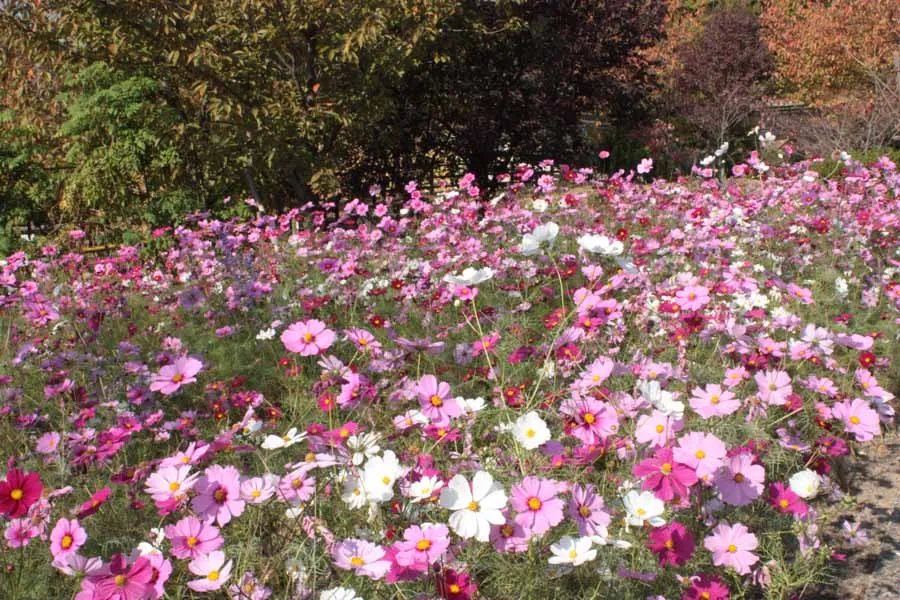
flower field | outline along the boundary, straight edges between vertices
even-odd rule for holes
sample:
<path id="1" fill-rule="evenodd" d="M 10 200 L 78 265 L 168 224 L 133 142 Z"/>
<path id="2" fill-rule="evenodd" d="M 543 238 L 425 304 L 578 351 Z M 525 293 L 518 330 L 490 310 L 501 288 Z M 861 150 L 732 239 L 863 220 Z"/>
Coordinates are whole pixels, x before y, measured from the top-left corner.
<path id="1" fill-rule="evenodd" d="M 411 181 L 402 197 L 388 198 L 373 186 L 370 197 L 342 205 L 336 221 L 313 209 L 225 222 L 198 215 L 183 227 L 159 229 L 145 248 L 122 247 L 102 257 L 80 252 L 81 232 L 72 230 L 61 243 L 6 257 L 0 281 L 0 382 L 0 527 L 0 597 L 93 600 L 185 599 L 590 598 L 713 600 L 810 597 L 828 583 L 843 551 L 866 542 L 866 531 L 854 520 L 848 461 L 892 430 L 900 343 L 900 174 L 890 160 L 864 165 L 847 158 L 840 173 L 825 179 L 805 163 L 769 168 L 754 155 L 724 185 L 703 171 L 675 182 L 652 181 L 652 161 L 609 177 L 546 162 L 502 176 L 504 192 L 489 198 L 467 177 L 427 194 Z"/>

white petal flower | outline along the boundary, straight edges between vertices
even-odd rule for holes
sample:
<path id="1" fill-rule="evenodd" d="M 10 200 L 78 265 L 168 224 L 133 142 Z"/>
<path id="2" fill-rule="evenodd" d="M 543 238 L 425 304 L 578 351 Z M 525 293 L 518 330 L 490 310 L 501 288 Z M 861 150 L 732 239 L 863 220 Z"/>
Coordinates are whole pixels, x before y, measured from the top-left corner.
<path id="1" fill-rule="evenodd" d="M 551 222 L 536 227 L 531 233 L 524 235 L 520 248 L 522 254 L 527 255 L 536 255 L 542 245 L 545 241 L 551 248 L 559 232 L 559 226 L 555 223 Z"/>
<path id="2" fill-rule="evenodd" d="M 503 524 L 505 519 L 501 511 L 507 504 L 507 496 L 502 486 L 494 482 L 493 477 L 485 471 L 478 471 L 473 478 L 471 488 L 465 477 L 459 474 L 455 475 L 441 492 L 440 503 L 443 508 L 453 511 L 449 519 L 450 528 L 464 539 L 474 538 L 479 541 L 489 542 L 490 526 Z"/>
<path id="3" fill-rule="evenodd" d="M 269 450 L 289 447 L 305 439 L 307 434 L 304 432 L 298 433 L 297 427 L 293 427 L 284 436 L 268 435 L 261 445 L 261 448 Z"/>
<path id="4" fill-rule="evenodd" d="M 537 448 L 548 441 L 551 436 L 549 429 L 536 411 L 531 411 L 517 418 L 513 428 L 513 434 L 515 438 L 525 449 L 532 450 Z"/>
<path id="5" fill-rule="evenodd" d="M 792 476 L 789 480 L 789 486 L 792 491 L 802 498 L 807 499 L 815 497 L 818 492 L 821 482 L 820 476 L 813 470 L 805 469 Z"/>
<path id="6" fill-rule="evenodd" d="M 494 271 L 488 267 L 481 269 L 475 269 L 469 266 L 459 275 L 453 275 L 449 274 L 444 277 L 444 281 L 459 286 L 465 286 L 470 287 L 491 279 L 494 275 Z"/>
<path id="7" fill-rule="evenodd" d="M 592 548 L 593 543 L 590 537 L 585 537 L 573 538 L 569 536 L 564 536 L 557 543 L 550 546 L 550 549 L 553 555 L 548 560 L 550 564 L 569 564 L 577 566 L 596 558 L 597 554 L 597 550 Z"/>
<path id="8" fill-rule="evenodd" d="M 663 501 L 659 499 L 650 491 L 639 492 L 632 490 L 624 496 L 623 501 L 626 511 L 626 525 L 641 527 L 645 522 L 649 522 L 652 526 L 657 527 L 661 526 L 665 524 L 665 520 L 661 518 L 665 507 Z"/>
<path id="9" fill-rule="evenodd" d="M 624 245 L 620 240 L 612 241 L 605 236 L 596 234 L 581 235 L 577 240 L 578 245 L 586 251 L 611 256 L 617 256 L 622 254 L 624 250 Z"/>

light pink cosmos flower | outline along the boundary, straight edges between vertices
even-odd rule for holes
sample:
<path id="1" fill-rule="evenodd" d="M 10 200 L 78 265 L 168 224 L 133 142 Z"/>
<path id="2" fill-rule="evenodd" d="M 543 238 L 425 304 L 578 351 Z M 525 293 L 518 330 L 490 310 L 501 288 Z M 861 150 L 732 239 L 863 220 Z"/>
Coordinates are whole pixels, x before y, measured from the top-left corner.
<path id="1" fill-rule="evenodd" d="M 58 451 L 61 438 L 61 434 L 57 432 L 47 432 L 37 439 L 36 450 L 38 453 L 47 455 L 52 454 Z"/>
<path id="2" fill-rule="evenodd" d="M 207 592 L 217 590 L 229 579 L 231 573 L 233 561 L 227 561 L 223 551 L 214 551 L 196 558 L 189 563 L 188 568 L 191 573 L 203 578 L 187 582 L 187 587 L 198 592 Z"/>
<path id="3" fill-rule="evenodd" d="M 867 401 L 856 397 L 852 401 L 848 399 L 835 404 L 832 408 L 832 417 L 842 420 L 846 432 L 854 434 L 857 441 L 862 442 L 868 441 L 881 433 L 878 414 Z"/>
<path id="4" fill-rule="evenodd" d="M 728 368 L 725 373 L 725 379 L 724 384 L 729 388 L 733 388 L 741 384 L 745 379 L 749 378 L 749 372 L 743 367 Z"/>
<path id="5" fill-rule="evenodd" d="M 171 364 L 163 366 L 158 373 L 154 375 L 149 387 L 150 391 L 158 391 L 164 395 L 170 395 L 175 393 L 182 386 L 197 381 L 195 376 L 203 367 L 203 363 L 196 359 L 188 357 L 180 357 Z"/>
<path id="6" fill-rule="evenodd" d="M 573 386 L 580 390 L 586 390 L 600 385 L 609 378 L 613 371 L 615 366 L 615 362 L 607 357 L 603 356 L 598 358 L 591 363 L 581 375 Z"/>
<path id="7" fill-rule="evenodd" d="M 764 372 L 756 372 L 754 379 L 759 388 L 759 398 L 770 405 L 783 405 L 789 395 L 793 393 L 790 376 L 786 372 L 782 371 L 768 370 Z"/>
<path id="8" fill-rule="evenodd" d="M 436 426 L 445 426 L 449 424 L 451 418 L 460 416 L 462 411 L 458 403 L 450 394 L 450 385 L 445 382 L 438 382 L 434 375 L 426 374 L 418 381 L 415 390 L 419 398 L 422 413 L 429 418 Z"/>
<path id="9" fill-rule="evenodd" d="M 286 349 L 290 352 L 298 353 L 302 356 L 313 356 L 321 353 L 332 345 L 335 339 L 335 333 L 327 328 L 326 324 L 320 320 L 313 319 L 305 321 L 293 323 L 282 334 L 280 338 Z"/>
<path id="10" fill-rule="evenodd" d="M 31 540 L 40 535 L 40 530 L 32 524 L 30 519 L 24 518 L 20 518 L 9 521 L 4 532 L 4 536 L 10 548 L 18 548 L 27 546 Z"/>
<path id="11" fill-rule="evenodd" d="M 177 558 L 195 558 L 221 548 L 224 542 L 219 529 L 210 523 L 205 523 L 192 515 L 182 519 L 173 525 L 168 525 L 165 529 L 165 533 L 171 544 L 171 554 Z"/>
<path id="12" fill-rule="evenodd" d="M 740 400 L 736 399 L 732 392 L 725 390 L 718 384 L 707 384 L 704 389 L 696 388 L 693 391 L 689 403 L 693 410 L 705 419 L 716 417 L 729 415 L 737 411 L 741 405 Z"/>
<path id="13" fill-rule="evenodd" d="M 708 287 L 693 285 L 684 288 L 675 293 L 680 308 L 684 311 L 694 311 L 699 310 L 708 304 L 710 300 Z"/>
<path id="14" fill-rule="evenodd" d="M 145 483 L 145 489 L 157 505 L 174 502 L 180 502 L 194 486 L 199 476 L 198 474 L 192 474 L 190 464 L 180 466 L 170 466 L 162 467 L 148 477 Z"/>
<path id="15" fill-rule="evenodd" d="M 276 476 L 267 474 L 265 477 L 254 477 L 242 481 L 240 488 L 241 498 L 247 502 L 253 504 L 261 504 L 273 496 L 276 490 L 276 485 L 280 479 Z"/>
<path id="16" fill-rule="evenodd" d="M 203 475 L 197 483 L 196 488 L 198 495 L 194 497 L 191 504 L 192 508 L 201 518 L 208 519 L 214 518 L 220 526 L 224 526 L 234 517 L 240 516 L 243 512 L 246 504 L 240 495 L 240 476 L 238 470 L 232 466 L 212 465 L 205 470 Z"/>
<path id="17" fill-rule="evenodd" d="M 638 420 L 637 427 L 635 433 L 635 441 L 638 443 L 649 443 L 654 446 L 666 446 L 675 436 L 675 434 L 683 429 L 683 420 L 676 419 L 658 410 L 654 409 L 650 415 L 642 415 Z"/>
<path id="18" fill-rule="evenodd" d="M 81 527 L 77 519 L 70 520 L 61 518 L 57 522 L 50 536 L 51 543 L 50 548 L 54 560 L 59 560 L 69 555 L 75 554 L 79 548 L 81 548 L 87 539 L 86 531 Z"/>
<path id="19" fill-rule="evenodd" d="M 739 523 L 732 526 L 722 521 L 713 531 L 711 535 L 704 539 L 704 547 L 713 554 L 713 564 L 717 566 L 725 566 L 734 568 L 738 574 L 745 575 L 750 572 L 750 567 L 758 561 L 759 557 L 751 552 L 758 547 L 758 541 L 755 535 L 749 532 L 747 527 Z"/>
<path id="20" fill-rule="evenodd" d="M 443 525 L 435 525 L 420 527 L 416 525 L 412 525 L 404 531 L 404 539 L 395 545 L 396 551 L 395 560 L 400 565 L 414 568 L 423 571 L 429 566 L 437 562 L 448 548 L 450 543 L 449 529 Z"/>
<path id="21" fill-rule="evenodd" d="M 375 580 L 381 579 L 391 567 L 390 561 L 384 559 L 385 551 L 383 547 L 364 540 L 356 539 L 346 539 L 332 548 L 332 555 L 335 567 L 346 570 L 352 570 L 358 575 L 368 577 Z"/>
<path id="22" fill-rule="evenodd" d="M 577 522 L 580 536 L 599 536 L 604 538 L 608 537 L 608 526 L 611 521 L 611 515 L 606 511 L 603 497 L 596 493 L 593 485 L 589 484 L 584 486 L 577 484 L 573 487 L 568 507 L 568 514 Z"/>
<path id="23" fill-rule="evenodd" d="M 489 540 L 496 551 L 500 553 L 512 552 L 513 553 L 524 552 L 528 550 L 530 540 L 533 536 L 532 532 L 527 531 L 518 523 L 511 516 L 508 509 L 504 509 L 502 512 L 505 522 L 499 525 L 491 525 Z"/>
<path id="24" fill-rule="evenodd" d="M 716 475 L 714 481 L 725 503 L 737 506 L 744 506 L 749 504 L 760 496 L 764 490 L 765 468 L 753 463 L 753 456 L 747 453 L 740 453 L 728 459 Z"/>
<path id="25" fill-rule="evenodd" d="M 725 444 L 713 434 L 694 431 L 679 438 L 677 446 L 673 450 L 673 456 L 675 460 L 694 468 L 699 479 L 708 483 L 723 464 L 727 451 Z"/>
<path id="26" fill-rule="evenodd" d="M 557 495 L 559 491 L 557 482 L 547 479 L 528 476 L 518 485 L 512 485 L 510 501 L 512 508 L 518 513 L 514 520 L 527 531 L 539 535 L 544 533 L 562 521 L 564 517 L 563 513 L 564 503 Z"/>

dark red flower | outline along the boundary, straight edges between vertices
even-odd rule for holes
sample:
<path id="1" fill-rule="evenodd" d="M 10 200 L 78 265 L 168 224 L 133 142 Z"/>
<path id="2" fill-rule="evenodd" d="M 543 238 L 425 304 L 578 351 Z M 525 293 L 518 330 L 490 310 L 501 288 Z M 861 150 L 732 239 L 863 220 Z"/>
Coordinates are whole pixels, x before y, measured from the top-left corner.
<path id="1" fill-rule="evenodd" d="M 680 566 L 686 563 L 691 557 L 695 548 L 693 536 L 683 525 L 677 522 L 673 522 L 668 525 L 654 529 L 650 532 L 648 548 L 658 555 L 660 568 L 670 564 L 674 566 Z"/>
<path id="2" fill-rule="evenodd" d="M 877 358 L 875 354 L 868 351 L 864 351 L 859 354 L 858 360 L 862 367 L 868 368 L 874 364 Z"/>
<path id="3" fill-rule="evenodd" d="M 0 483 L 0 513 L 15 519 L 26 514 L 31 505 L 39 499 L 43 490 L 43 486 L 38 473 L 24 474 L 20 469 L 12 469 L 7 473 L 6 480 Z"/>

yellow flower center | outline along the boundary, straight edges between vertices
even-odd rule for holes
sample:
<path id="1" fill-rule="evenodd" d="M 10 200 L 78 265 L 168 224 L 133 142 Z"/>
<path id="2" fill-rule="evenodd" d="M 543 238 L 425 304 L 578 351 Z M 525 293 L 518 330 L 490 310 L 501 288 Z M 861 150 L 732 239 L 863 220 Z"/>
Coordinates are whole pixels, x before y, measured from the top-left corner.
<path id="1" fill-rule="evenodd" d="M 298 478 L 294 478 L 291 482 L 291 485 L 294 490 L 299 489 L 302 485 L 302 480 Z"/>
<path id="2" fill-rule="evenodd" d="M 575 559 L 577 556 L 577 551 L 573 549 L 574 550 L 570 550 L 568 554 L 570 559 Z"/>
<path id="3" fill-rule="evenodd" d="M 469 511 L 478 511 L 479 509 L 479 505 L 478 503 L 474 501 L 470 501 L 467 507 Z"/>
<path id="4" fill-rule="evenodd" d="M 671 550 L 674 548 L 674 544 L 672 540 L 671 539 L 667 539 L 664 544 L 665 548 Z"/>
<path id="5" fill-rule="evenodd" d="M 672 469 L 672 464 L 670 463 L 664 463 L 661 465 L 661 469 L 662 473 L 667 475 L 671 473 Z"/>
<path id="6" fill-rule="evenodd" d="M 705 451 L 701 450 L 697 450 L 695 454 L 695 457 L 699 459 L 701 459 L 705 458 L 706 454 Z"/>
<path id="7" fill-rule="evenodd" d="M 218 488 L 214 493 L 214 498 L 217 503 L 222 503 L 226 500 L 227 496 L 227 491 L 223 488 Z"/>
<path id="8" fill-rule="evenodd" d="M 784 509 L 786 509 L 789 505 L 789 501 L 785 499 L 783 499 L 779 501 L 779 506 Z"/>
<path id="9" fill-rule="evenodd" d="M 591 413 L 586 413 L 583 417 L 585 423 L 589 424 L 589 425 L 594 423 L 596 419 L 596 417 Z"/>
<path id="10" fill-rule="evenodd" d="M 192 548 L 196 546 L 199 542 L 198 538 L 195 536 L 189 536 L 186 541 L 186 545 L 190 548 Z"/>
<path id="11" fill-rule="evenodd" d="M 736 483 L 741 483 L 743 482 L 745 478 L 743 474 L 741 473 L 738 473 L 734 474 L 733 479 Z"/>
<path id="12" fill-rule="evenodd" d="M 642 508 L 637 508 L 636 511 L 635 511 L 638 516 L 643 516 L 646 514 L 646 510 Z"/>
<path id="13" fill-rule="evenodd" d="M 179 491 L 180 487 L 180 483 L 176 481 L 169 483 L 169 488 L 171 492 Z"/>
<path id="14" fill-rule="evenodd" d="M 427 551 L 431 547 L 432 543 L 429 539 L 423 539 L 418 541 L 416 545 L 416 549 L 420 551 Z"/>
<path id="15" fill-rule="evenodd" d="M 73 539 L 71 535 L 65 534 L 61 541 L 61 546 L 63 549 L 67 549 L 71 547 L 73 543 Z"/>
<path id="16" fill-rule="evenodd" d="M 177 383 L 179 383 L 184 380 L 184 375 L 180 373 L 176 373 L 176 374 L 172 376 L 172 382 Z"/>
<path id="17" fill-rule="evenodd" d="M 430 403 L 434 406 L 439 407 L 443 405 L 443 401 L 440 397 L 436 395 L 432 395 L 430 399 Z"/>
<path id="18" fill-rule="evenodd" d="M 578 510 L 579 514 L 583 517 L 586 518 L 592 514 L 592 512 L 590 508 L 586 505 L 581 505 Z"/>
<path id="19" fill-rule="evenodd" d="M 382 479 L 382 483 L 385 485 L 389 485 L 391 481 L 390 477 L 386 476 L 385 475 Z"/>
<path id="20" fill-rule="evenodd" d="M 218 570 L 212 570 L 207 576 L 207 578 L 211 581 L 216 581 L 218 580 L 220 575 Z"/>
<path id="21" fill-rule="evenodd" d="M 732 544 L 729 544 L 727 548 L 727 551 L 730 553 L 735 553 L 737 552 L 737 548 L 736 545 Z"/>
<path id="22" fill-rule="evenodd" d="M 528 506 L 531 510 L 535 511 L 539 510 L 542 506 L 541 500 L 535 497 L 533 497 L 528 500 Z"/>
<path id="23" fill-rule="evenodd" d="M 22 489 L 16 488 L 17 489 L 13 489 L 10 493 L 10 497 L 15 501 L 18 501 L 22 499 L 24 495 L 24 493 Z"/>
<path id="24" fill-rule="evenodd" d="M 117 575 L 114 579 L 115 584 L 120 587 L 124 587 L 126 583 L 127 579 L 124 575 Z"/>
<path id="25" fill-rule="evenodd" d="M 663 433 L 665 429 L 664 425 L 660 424 L 658 424 L 655 429 L 657 433 Z"/>
<path id="26" fill-rule="evenodd" d="M 852 424 L 856 425 L 860 423 L 860 420 L 858 416 L 853 415 L 849 419 Z"/>
<path id="27" fill-rule="evenodd" d="M 364 560 L 357 556 L 355 556 L 351 558 L 350 563 L 355 567 L 359 567 L 365 564 Z"/>
<path id="28" fill-rule="evenodd" d="M 303 339 L 305 343 L 310 344 L 315 339 L 314 335 L 308 332 L 303 335 Z"/>
<path id="29" fill-rule="evenodd" d="M 461 590 L 460 586 L 456 584 L 451 584 L 448 588 L 449 592 L 452 594 L 459 594 Z"/>
<path id="30" fill-rule="evenodd" d="M 531 429 L 528 429 L 525 433 L 526 437 L 531 438 L 533 438 L 536 434 L 535 430 Z"/>

